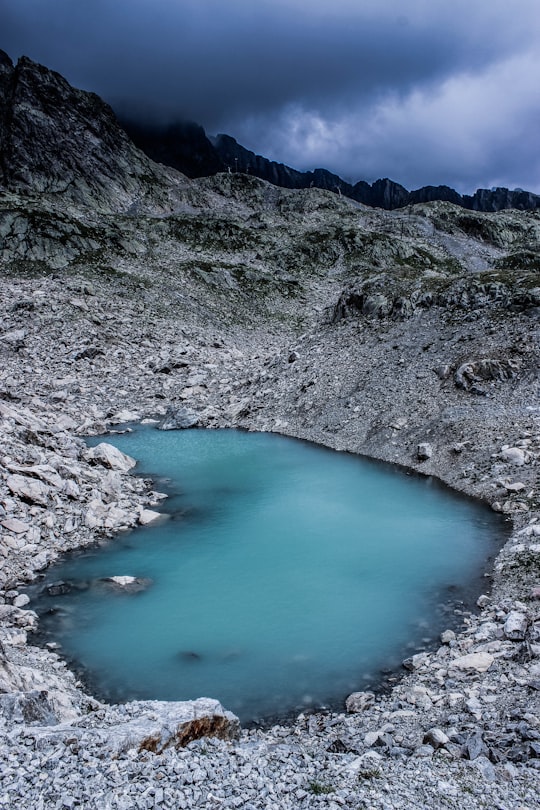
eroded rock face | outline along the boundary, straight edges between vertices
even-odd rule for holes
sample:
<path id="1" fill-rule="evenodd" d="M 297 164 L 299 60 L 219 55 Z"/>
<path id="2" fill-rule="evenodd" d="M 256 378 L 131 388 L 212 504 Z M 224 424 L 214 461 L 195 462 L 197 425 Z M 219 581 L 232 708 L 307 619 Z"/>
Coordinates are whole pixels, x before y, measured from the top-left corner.
<path id="1" fill-rule="evenodd" d="M 87 745 L 98 744 L 107 756 L 120 756 L 131 750 L 137 754 L 147 752 L 158 755 L 170 749 L 181 749 L 200 738 L 216 738 L 220 740 L 233 740 L 238 736 L 240 728 L 238 718 L 224 709 L 218 701 L 206 697 L 192 701 L 174 702 L 160 702 L 156 701 L 134 702 L 130 705 L 131 718 L 119 723 L 113 712 L 108 726 L 106 713 L 102 727 L 88 730 L 66 725 L 57 725 L 54 729 L 36 726 L 29 729 L 29 734 L 39 747 L 51 742 L 78 738 Z"/>
<path id="2" fill-rule="evenodd" d="M 155 716 L 148 720 L 144 715 L 122 728 L 117 728 L 110 743 L 118 751 L 135 747 L 140 751 L 147 750 L 158 754 L 169 748 L 182 748 L 197 739 L 204 737 L 216 737 L 223 740 L 233 740 L 238 734 L 240 729 L 238 718 L 230 712 L 224 710 L 218 701 L 206 698 L 200 698 L 195 701 L 173 702 L 169 703 L 155 702 L 145 705 Z"/>

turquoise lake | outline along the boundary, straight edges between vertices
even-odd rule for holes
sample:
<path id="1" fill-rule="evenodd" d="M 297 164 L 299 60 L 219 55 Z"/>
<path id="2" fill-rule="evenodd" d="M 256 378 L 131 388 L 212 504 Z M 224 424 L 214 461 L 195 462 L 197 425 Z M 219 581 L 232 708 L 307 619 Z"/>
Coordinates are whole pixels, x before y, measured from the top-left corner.
<path id="1" fill-rule="evenodd" d="M 457 494 L 430 479 L 406 474 L 403 470 L 278 435 L 227 430 L 160 431 L 143 426 L 129 433 L 103 438 L 139 460 L 136 472 L 154 477 L 156 488 L 170 495 L 160 508 L 170 516 L 165 522 L 118 535 L 110 544 L 72 555 L 54 567 L 38 585 L 32 606 L 39 612 L 42 637 L 57 642 L 97 695 L 110 700 L 217 698 L 245 722 L 265 722 L 316 707 L 340 708 L 349 692 L 380 685 L 386 672 L 398 670 L 402 659 L 436 642 L 437 634 L 459 621 L 460 610 L 489 586 L 483 577 L 507 532 L 503 520 L 485 506 Z M 102 578 L 126 575 L 151 579 L 151 586 L 139 593 L 118 593 L 103 586 Z M 48 596 L 45 586 L 60 579 L 73 585 L 69 594 Z"/>

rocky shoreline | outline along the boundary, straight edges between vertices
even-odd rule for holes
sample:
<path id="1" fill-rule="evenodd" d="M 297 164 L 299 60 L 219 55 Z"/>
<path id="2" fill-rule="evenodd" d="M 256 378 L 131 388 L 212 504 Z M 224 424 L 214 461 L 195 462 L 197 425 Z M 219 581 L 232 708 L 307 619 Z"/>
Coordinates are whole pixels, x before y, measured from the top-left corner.
<path id="1" fill-rule="evenodd" d="M 513 410 L 506 424 L 499 415 L 509 388 L 502 383 L 489 402 L 500 432 L 484 447 L 483 436 L 492 430 L 474 415 L 467 427 L 476 429 L 469 443 L 454 431 L 452 448 L 441 448 L 441 437 L 413 418 L 386 429 L 384 442 L 347 424 L 337 409 L 352 410 L 345 397 L 333 405 L 340 428 L 309 416 L 327 402 L 332 383 L 346 391 L 348 381 L 320 327 L 294 343 L 255 335 L 236 345 L 232 334 L 218 339 L 184 325 L 179 342 L 174 318 L 159 316 L 159 341 L 147 338 L 141 363 L 136 303 L 125 298 L 119 318 L 108 295 L 92 286 L 81 293 L 78 280 L 43 279 L 5 279 L 3 350 L 1 417 L 2 633 L 1 696 L 3 761 L 1 807 L 20 800 L 32 807 L 435 807 L 538 807 L 540 652 L 538 566 L 540 528 L 534 498 L 540 420 L 534 410 Z M 120 455 L 103 451 L 89 450 L 79 436 L 104 433 L 108 425 L 167 413 L 171 417 L 188 408 L 201 426 L 275 430 L 355 452 L 362 451 L 433 474 L 474 495 L 487 497 L 514 520 L 514 532 L 496 560 L 490 596 L 481 596 L 479 614 L 465 616 L 462 633 L 445 632 L 437 649 L 416 654 L 406 663 L 409 671 L 388 694 L 359 693 L 350 698 L 344 713 L 304 715 L 289 726 L 238 732 L 234 719 L 212 703 L 210 711 L 226 740 L 203 738 L 177 750 L 173 726 L 187 723 L 180 707 L 171 721 L 172 704 L 144 703 L 107 706 L 86 695 L 56 653 L 31 646 L 37 617 L 25 608 L 24 584 L 64 551 L 109 539 L 116 531 L 137 525 L 160 500 L 150 481 L 129 475 L 130 464 Z M 84 353 L 82 334 L 96 317 L 122 340 L 122 350 Z M 301 410 L 295 400 L 314 371 L 326 381 L 312 383 L 313 405 Z M 341 326 L 341 342 L 360 343 L 357 322 Z M 420 438 L 429 439 L 432 455 L 421 460 L 417 453 Z M 370 388 L 364 388 L 353 408 L 369 407 Z M 323 347 L 324 355 L 316 367 L 310 354 Z M 497 475 L 482 477 L 488 460 Z M 108 385 L 120 373 L 122 388 Z M 156 370 L 160 363 L 174 366 L 170 372 Z M 378 344 L 385 352 L 391 334 Z M 407 380 L 400 378 L 400 391 L 407 391 Z M 467 479 L 459 478 L 467 458 Z M 388 396 L 380 406 L 391 410 Z"/>

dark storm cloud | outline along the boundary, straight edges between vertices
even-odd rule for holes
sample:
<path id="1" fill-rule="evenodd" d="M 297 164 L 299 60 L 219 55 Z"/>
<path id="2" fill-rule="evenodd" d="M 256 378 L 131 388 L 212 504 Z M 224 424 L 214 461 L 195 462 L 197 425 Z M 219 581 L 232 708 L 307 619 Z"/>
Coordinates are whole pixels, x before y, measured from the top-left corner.
<path id="1" fill-rule="evenodd" d="M 527 79 L 530 70 L 538 72 L 538 44 L 534 39 L 540 17 L 537 0 L 475 2 L 424 0 L 240 0 L 178 0 L 2 0 L 0 15 L 1 46 L 15 58 L 23 53 L 63 73 L 72 83 L 100 93 L 122 112 L 166 120 L 184 116 L 201 122 L 210 132 L 227 131 L 249 147 L 301 168 L 323 165 L 351 179 L 389 175 L 410 186 L 428 182 L 453 182 L 467 189 L 490 182 L 540 187 L 540 171 L 531 127 L 538 124 L 538 93 Z"/>

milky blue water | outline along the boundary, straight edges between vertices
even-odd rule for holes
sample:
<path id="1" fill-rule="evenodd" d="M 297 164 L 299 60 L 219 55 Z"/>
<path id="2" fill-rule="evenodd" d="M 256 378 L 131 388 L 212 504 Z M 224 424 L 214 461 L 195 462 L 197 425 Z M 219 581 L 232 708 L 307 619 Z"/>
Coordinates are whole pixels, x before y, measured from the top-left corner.
<path id="1" fill-rule="evenodd" d="M 381 670 L 398 667 L 403 657 L 421 649 L 453 622 L 456 603 L 487 588 L 483 577 L 504 531 L 499 515 L 426 479 L 405 474 L 402 470 L 277 435 L 223 430 L 159 431 L 144 427 L 132 433 L 105 439 L 139 460 L 137 472 L 154 475 L 170 496 L 161 509 L 171 515 L 165 523 L 122 534 L 106 546 L 74 555 L 49 571 L 45 584 L 62 579 L 78 586 L 70 593 L 54 597 L 42 594 L 33 605 L 42 615 L 41 627 L 47 639 L 59 642 L 65 655 L 84 670 L 87 681 L 102 696 L 111 699 L 185 699 L 214 696 L 246 722 L 283 716 L 314 706 L 341 706 L 346 694 L 381 682 Z M 139 594 L 114 593 L 99 581 L 119 574 L 152 579 L 151 587 Z"/>

